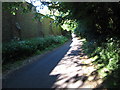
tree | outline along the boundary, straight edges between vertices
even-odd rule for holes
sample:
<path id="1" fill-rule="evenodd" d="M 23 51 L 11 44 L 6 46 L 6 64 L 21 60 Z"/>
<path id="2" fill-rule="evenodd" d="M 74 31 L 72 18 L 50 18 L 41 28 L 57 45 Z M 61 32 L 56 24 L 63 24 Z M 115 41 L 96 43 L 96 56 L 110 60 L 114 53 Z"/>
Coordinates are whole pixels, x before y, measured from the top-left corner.
<path id="1" fill-rule="evenodd" d="M 26 13 L 30 11 L 31 11 L 31 10 L 33 6 L 31 3 L 23 2 L 3 2 L 2 5 L 3 10 L 6 11 L 10 12 L 12 15 L 16 15 L 17 11 L 20 10 L 23 12 L 21 13 Z"/>
<path id="2" fill-rule="evenodd" d="M 77 22 L 78 26 L 76 30 L 77 31 L 81 34 L 78 35 L 80 35 L 87 39 L 88 40 L 93 40 L 97 42 L 106 42 L 109 38 L 113 38 L 115 37 L 119 38 L 120 30 L 119 24 L 120 22 L 120 11 L 119 13 L 120 7 L 120 3 L 118 2 L 111 3 L 109 2 L 95 2 L 97 3 L 89 2 L 83 2 L 85 3 L 77 2 L 60 2 L 56 3 L 49 3 L 48 8 L 49 6 L 50 10 L 55 9 L 62 13 L 58 16 L 56 16 L 56 18 L 58 21 L 58 22 L 62 24 L 66 22 L 66 20 L 70 20 L 75 21 Z M 101 38 L 102 36 L 102 40 Z"/>

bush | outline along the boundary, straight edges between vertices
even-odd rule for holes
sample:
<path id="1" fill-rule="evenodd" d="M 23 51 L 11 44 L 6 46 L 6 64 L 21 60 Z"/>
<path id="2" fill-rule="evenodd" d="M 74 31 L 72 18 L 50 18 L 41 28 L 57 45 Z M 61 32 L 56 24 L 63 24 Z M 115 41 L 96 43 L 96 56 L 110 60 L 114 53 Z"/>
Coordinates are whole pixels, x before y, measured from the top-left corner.
<path id="1" fill-rule="evenodd" d="M 33 55 L 33 54 L 39 50 L 41 51 L 44 50 L 44 49 L 49 47 L 53 45 L 54 44 L 61 44 L 65 42 L 66 40 L 67 42 L 67 38 L 62 36 L 48 36 L 50 37 L 40 38 L 34 38 L 29 40 L 19 41 L 15 41 L 7 43 L 5 43 L 1 46 L 3 46 L 2 49 L 2 56 L 3 64 L 8 62 L 12 62 L 18 60 L 19 58 L 23 58 L 24 57 Z"/>
<path id="2" fill-rule="evenodd" d="M 84 47 L 84 52 L 87 53 L 88 56 L 91 57 L 97 56 L 99 58 L 96 58 L 96 59 L 93 63 L 97 65 L 97 69 L 99 73 L 102 77 L 106 77 L 106 79 L 108 82 L 107 83 L 107 87 L 119 87 L 120 84 L 118 83 L 120 80 L 119 76 L 120 74 L 120 43 L 119 43 L 120 41 L 118 40 L 113 40 L 113 38 L 109 39 L 107 43 L 102 43 L 102 46 L 98 46 L 95 42 L 84 42 L 83 49 Z M 108 80 L 111 78 L 112 78 L 110 83 Z M 109 79 L 108 78 L 108 76 L 110 76 Z"/>

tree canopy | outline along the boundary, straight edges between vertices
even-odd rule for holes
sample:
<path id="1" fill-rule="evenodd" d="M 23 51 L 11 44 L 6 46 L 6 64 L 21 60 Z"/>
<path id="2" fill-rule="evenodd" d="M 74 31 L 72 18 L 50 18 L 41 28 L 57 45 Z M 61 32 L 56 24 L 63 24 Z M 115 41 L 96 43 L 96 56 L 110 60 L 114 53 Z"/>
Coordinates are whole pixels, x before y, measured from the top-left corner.
<path id="1" fill-rule="evenodd" d="M 40 2 L 44 5 L 47 5 L 52 12 L 54 12 L 49 15 L 45 15 L 49 17 L 54 17 L 55 22 L 62 25 L 63 28 L 69 30 L 73 30 L 80 36 L 85 38 L 90 41 L 93 40 L 97 42 L 102 41 L 102 42 L 106 42 L 108 39 L 113 38 L 120 38 L 119 34 L 120 32 L 119 28 L 120 29 L 119 25 L 120 21 L 120 11 L 119 13 L 120 7 L 120 2 L 103 2 L 105 3 L 101 2 Z M 30 11 L 33 6 L 32 2 L 28 4 L 28 3 L 26 2 L 23 2 L 19 3 L 15 2 L 13 3 L 3 3 L 5 7 L 2 8 L 5 9 L 9 9 L 12 14 L 15 15 L 16 11 L 20 9 L 24 12 Z M 26 5 L 24 8 L 23 5 Z M 40 18 L 39 16 L 37 19 Z M 26 3 L 27 3 L 27 4 L 23 4 Z M 55 13 L 56 12 L 58 13 Z"/>
<path id="2" fill-rule="evenodd" d="M 51 2 L 47 3 L 47 4 L 51 11 L 52 10 L 54 9 L 59 11 L 60 12 L 59 16 L 56 16 L 56 20 L 57 19 L 59 23 L 63 24 L 66 20 L 76 21 L 78 25 L 75 31 L 76 31 L 78 35 L 78 32 L 80 36 L 84 37 L 88 40 L 95 40 L 97 42 L 102 40 L 102 42 L 106 41 L 109 38 L 119 38 L 120 29 L 119 25 L 120 21 L 120 11 L 119 13 L 120 7 L 120 2 L 103 2 L 105 3 L 101 2 L 60 2 L 54 3 L 52 2 L 50 3 Z M 44 4 L 46 4 L 45 2 Z"/>

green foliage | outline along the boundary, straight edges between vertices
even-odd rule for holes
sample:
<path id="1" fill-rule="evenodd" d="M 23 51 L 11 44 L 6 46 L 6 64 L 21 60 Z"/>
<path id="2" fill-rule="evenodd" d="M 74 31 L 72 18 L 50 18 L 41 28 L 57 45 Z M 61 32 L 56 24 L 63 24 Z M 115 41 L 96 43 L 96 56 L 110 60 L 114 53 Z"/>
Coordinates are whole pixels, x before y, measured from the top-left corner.
<path id="1" fill-rule="evenodd" d="M 90 27 L 92 27 L 92 24 L 91 19 L 87 18 L 83 19 L 78 22 L 78 25 L 76 29 L 74 29 L 74 33 L 78 36 L 82 37 L 80 38 L 85 38 L 90 41 L 91 40 L 92 40 L 96 39 L 96 35 L 98 37 L 97 33 L 92 31 L 94 30 Z"/>
<path id="2" fill-rule="evenodd" d="M 33 6 L 32 4 L 25 2 L 4 2 L 3 1 L 2 6 L 3 11 L 9 11 L 12 15 L 16 15 L 17 11 L 20 10 L 23 12 L 21 13 L 26 13 L 30 11 L 31 11 L 31 10 Z"/>
<path id="3" fill-rule="evenodd" d="M 112 79 L 111 79 L 111 83 L 109 82 L 107 82 L 107 87 L 119 87 L 119 83 L 118 83 L 120 80 L 119 76 L 120 72 L 119 69 L 120 71 L 120 52 L 119 39 L 116 43 L 116 40 L 115 40 L 112 38 L 108 40 L 108 42 L 103 44 L 102 46 L 98 46 L 96 43 L 92 42 L 84 42 L 83 49 L 84 49 L 84 53 L 85 53 L 90 57 L 94 57 L 98 56 L 97 57 L 95 61 L 92 62 L 97 65 L 97 67 L 98 71 L 101 76 L 102 77 L 106 77 L 106 80 L 108 80 L 108 75 L 110 79 L 111 78 L 114 78 Z M 113 84 L 116 83 L 115 85 Z"/>
<path id="4" fill-rule="evenodd" d="M 74 21 L 70 20 L 66 20 L 61 27 L 65 30 L 70 31 L 72 31 L 72 33 L 77 26 L 77 23 Z"/>
<path id="5" fill-rule="evenodd" d="M 8 43 L 3 44 L 2 50 L 2 54 L 3 58 L 2 56 L 3 63 L 11 62 L 15 62 L 14 61 L 19 59 L 20 58 L 32 55 L 37 52 L 40 51 L 41 51 L 51 46 L 52 45 L 57 44 L 55 45 L 60 44 L 61 44 L 65 42 L 66 40 L 67 42 L 67 38 L 62 36 L 48 36 L 50 37 L 40 38 L 36 38 L 28 40 L 20 41 L 15 41 Z"/>
<path id="6" fill-rule="evenodd" d="M 76 2 L 59 2 L 57 3 L 53 3 L 49 4 L 49 8 L 58 10 L 59 12 L 63 12 L 61 13 L 66 15 L 62 16 L 60 14 L 60 16 L 56 18 L 59 22 L 63 24 L 66 20 L 72 20 L 77 22 L 78 26 L 76 30 L 74 31 L 78 32 L 77 34 L 85 38 L 90 41 L 94 39 L 95 41 L 96 39 L 96 43 L 107 42 L 107 38 L 119 37 L 120 29 L 119 25 L 120 19 L 120 15 L 119 11 L 120 7 L 120 3 L 118 2 L 111 3 L 105 2 L 104 3 L 102 2 L 89 3 L 89 2 L 80 3 Z M 69 14 L 66 14 L 67 12 Z M 105 38 L 102 38 L 103 37 Z"/>
<path id="7" fill-rule="evenodd" d="M 82 37 L 80 38 L 85 38 L 86 40 L 83 47 L 84 48 L 84 52 L 90 57 L 92 57 L 97 56 L 98 58 L 93 62 L 96 63 L 98 65 L 99 73 L 104 76 L 103 77 L 107 76 L 106 77 L 111 74 L 114 79 L 110 79 L 111 81 L 111 87 L 119 87 L 120 83 L 119 85 L 120 77 L 119 79 L 120 71 L 120 24 L 120 11 L 119 13 L 120 7 L 120 2 L 113 2 L 115 3 L 107 2 L 85 2 L 81 3 L 75 2 L 60 2 L 56 3 L 51 3 L 52 5 L 48 6 L 53 9 L 57 9 L 58 11 L 63 13 L 67 15 L 63 16 L 65 17 L 60 16 L 58 20 L 60 23 L 64 23 L 67 20 L 72 20 L 77 22 L 77 27 L 74 31 L 76 35 Z M 65 13 L 69 13 L 67 14 Z M 113 80 L 113 84 L 112 82 Z"/>

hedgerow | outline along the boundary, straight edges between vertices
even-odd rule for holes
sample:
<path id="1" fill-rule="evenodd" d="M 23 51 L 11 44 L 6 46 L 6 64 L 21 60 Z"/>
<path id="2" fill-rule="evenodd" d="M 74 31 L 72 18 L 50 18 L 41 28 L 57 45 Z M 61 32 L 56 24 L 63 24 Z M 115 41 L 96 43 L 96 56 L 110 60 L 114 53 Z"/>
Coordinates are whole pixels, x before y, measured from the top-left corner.
<path id="1" fill-rule="evenodd" d="M 96 60 L 92 62 L 94 63 L 93 64 L 97 65 L 97 69 L 100 76 L 105 79 L 106 87 L 109 88 L 114 87 L 118 87 L 120 86 L 119 82 L 120 82 L 119 76 L 120 74 L 120 70 L 119 72 L 120 68 L 120 48 L 119 44 L 120 42 L 118 39 L 117 41 L 112 38 L 108 40 L 109 41 L 105 43 L 100 46 L 98 46 L 95 42 L 91 42 L 85 41 L 82 48 L 84 49 L 84 53 L 86 53 L 90 58 L 93 57 L 97 56 Z M 108 81 L 111 80 L 111 82 Z"/>
<path id="2" fill-rule="evenodd" d="M 55 44 L 58 45 L 56 44 L 61 44 L 65 42 L 66 40 L 67 42 L 67 38 L 63 36 L 48 36 L 50 37 L 39 38 L 35 38 L 28 40 L 19 41 L 15 41 L 7 43 L 3 43 L 2 48 L 2 60 L 3 64 L 9 62 L 13 62 L 17 60 L 19 60 L 19 58 L 20 58 L 32 55 L 39 50 L 40 51 L 44 50 L 44 49 L 49 47 Z"/>

